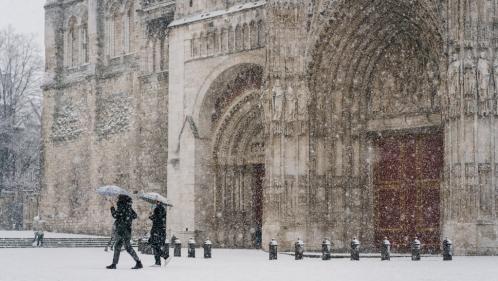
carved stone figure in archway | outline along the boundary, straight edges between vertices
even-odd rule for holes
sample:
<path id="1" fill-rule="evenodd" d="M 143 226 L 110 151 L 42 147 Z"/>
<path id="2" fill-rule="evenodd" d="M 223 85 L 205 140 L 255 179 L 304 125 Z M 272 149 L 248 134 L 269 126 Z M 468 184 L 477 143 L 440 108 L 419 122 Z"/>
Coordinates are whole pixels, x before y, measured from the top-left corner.
<path id="1" fill-rule="evenodd" d="M 452 56 L 452 61 L 449 66 L 448 73 L 448 91 L 449 109 L 449 113 L 450 117 L 454 117 L 459 115 L 460 110 L 458 105 L 457 100 L 460 100 L 460 77 L 461 63 L 458 57 L 458 53 L 454 53 Z"/>
<path id="2" fill-rule="evenodd" d="M 294 90 L 291 83 L 290 82 L 287 88 L 286 99 L 286 111 L 285 118 L 287 122 L 291 122 L 295 120 L 296 120 L 297 112 L 297 99 L 296 94 L 297 94 Z"/>
<path id="3" fill-rule="evenodd" d="M 491 69 L 489 60 L 487 59 L 487 55 L 485 51 L 481 52 L 477 67 L 477 80 L 479 87 L 479 110 L 480 114 L 485 114 L 483 115 L 489 114 L 490 110 L 488 103 L 490 96 L 489 90 L 490 82 Z"/>
<path id="4" fill-rule="evenodd" d="M 294 135 L 295 131 L 295 123 L 297 115 L 297 102 L 296 93 L 293 88 L 292 83 L 288 83 L 287 91 L 285 95 L 286 100 L 285 101 L 285 135 L 289 136 Z"/>
<path id="5" fill-rule="evenodd" d="M 308 118 L 308 109 L 310 102 L 310 94 L 307 86 L 304 80 L 299 81 L 299 86 L 297 92 L 297 99 L 298 103 L 297 112 L 298 120 L 303 121 L 307 120 Z"/>
<path id="6" fill-rule="evenodd" d="M 280 121 L 282 116 L 283 107 L 284 99 L 284 93 L 282 88 L 280 84 L 280 79 L 276 79 L 275 82 L 272 93 L 272 105 L 273 117 L 273 121 Z"/>
<path id="7" fill-rule="evenodd" d="M 471 50 L 465 50 L 464 69 L 464 90 L 465 114 L 471 114 L 475 113 L 475 104 L 477 89 L 476 72 Z"/>

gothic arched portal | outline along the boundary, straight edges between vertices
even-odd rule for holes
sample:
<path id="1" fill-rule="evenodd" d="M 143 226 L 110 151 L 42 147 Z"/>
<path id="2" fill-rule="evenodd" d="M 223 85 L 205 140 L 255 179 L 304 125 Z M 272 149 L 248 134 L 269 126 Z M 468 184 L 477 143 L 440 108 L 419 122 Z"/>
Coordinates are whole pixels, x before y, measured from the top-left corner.
<path id="1" fill-rule="evenodd" d="M 337 1 L 321 14 L 323 25 L 315 32 L 318 39 L 313 51 L 313 57 L 309 68 L 312 97 L 312 151 L 327 151 L 311 155 L 313 185 L 319 189 L 323 187 L 326 201 L 316 198 L 318 211 L 327 213 L 334 227 L 334 239 L 345 241 L 357 235 L 368 245 L 374 246 L 386 236 L 393 241 L 395 249 L 406 250 L 415 235 L 421 235 L 427 250 L 439 250 L 442 172 L 444 152 L 441 119 L 441 76 L 445 74 L 446 64 L 437 7 L 428 1 L 381 0 L 369 1 Z"/>
<path id="2" fill-rule="evenodd" d="M 205 137 L 204 145 L 201 149 L 205 158 L 200 172 L 205 173 L 206 185 L 210 185 L 211 194 L 199 193 L 199 200 L 208 203 L 201 206 L 201 213 L 208 213 L 204 219 L 206 232 L 217 245 L 224 247 L 241 247 L 245 248 L 260 247 L 261 239 L 262 215 L 262 203 L 263 182 L 265 174 L 265 152 L 262 109 L 260 105 L 261 86 L 263 71 L 262 67 L 252 64 L 241 64 L 230 68 L 219 75 L 211 85 L 204 100 L 200 114 L 199 123 L 200 131 Z"/>

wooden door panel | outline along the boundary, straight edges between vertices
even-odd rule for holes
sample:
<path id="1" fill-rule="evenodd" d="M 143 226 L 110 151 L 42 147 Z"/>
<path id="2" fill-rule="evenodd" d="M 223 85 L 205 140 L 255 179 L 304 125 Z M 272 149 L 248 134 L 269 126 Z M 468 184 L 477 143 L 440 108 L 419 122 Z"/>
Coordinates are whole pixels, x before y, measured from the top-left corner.
<path id="1" fill-rule="evenodd" d="M 440 199 L 439 182 L 428 182 L 430 183 L 425 183 L 420 187 L 420 191 L 418 195 L 419 204 L 418 205 L 417 226 L 428 228 L 439 228 L 440 206 Z"/>
<path id="2" fill-rule="evenodd" d="M 408 135 L 386 137 L 376 140 L 377 160 L 374 167 L 375 224 L 375 238 L 380 241 L 385 235 L 392 241 L 394 250 L 408 251 L 410 242 L 414 235 L 419 235 L 426 248 L 434 250 L 439 245 L 440 191 L 440 178 L 443 165 L 443 141 L 441 133 L 433 134 Z"/>
<path id="3" fill-rule="evenodd" d="M 383 189 L 378 191 L 378 200 L 384 204 L 380 204 L 378 211 L 379 217 L 379 227 L 384 230 L 397 229 L 401 227 L 400 221 L 401 211 L 401 206 L 400 193 L 398 189 Z"/>

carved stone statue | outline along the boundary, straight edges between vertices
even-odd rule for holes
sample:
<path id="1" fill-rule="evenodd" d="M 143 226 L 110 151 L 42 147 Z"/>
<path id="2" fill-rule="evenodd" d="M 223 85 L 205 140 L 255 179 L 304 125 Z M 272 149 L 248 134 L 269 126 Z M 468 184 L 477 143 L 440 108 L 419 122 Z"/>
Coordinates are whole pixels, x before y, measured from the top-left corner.
<path id="1" fill-rule="evenodd" d="M 454 53 L 452 57 L 452 61 L 449 66 L 448 71 L 448 98 L 449 102 L 448 107 L 449 115 L 453 117 L 459 115 L 460 109 L 455 106 L 459 103 L 455 102 L 460 98 L 460 81 L 461 63 L 458 58 L 458 54 Z"/>
<path id="2" fill-rule="evenodd" d="M 491 111 L 488 105 L 488 101 L 490 97 L 489 89 L 490 83 L 490 74 L 491 74 L 489 61 L 487 58 L 486 52 L 482 51 L 480 55 L 477 66 L 477 80 L 479 87 L 479 108 L 481 113 L 487 114 Z"/>
<path id="3" fill-rule="evenodd" d="M 288 88 L 287 86 L 286 101 L 286 111 L 285 118 L 287 122 L 290 122 L 295 120 L 296 119 L 297 111 L 297 101 L 296 94 L 290 83 L 289 84 Z"/>
<path id="4" fill-rule="evenodd" d="M 381 107 L 380 111 L 384 111 L 381 113 L 393 113 L 401 110 L 402 107 L 400 103 L 401 103 L 400 99 L 401 95 L 396 86 L 396 83 L 395 78 L 391 73 L 386 73 L 383 87 L 383 91 L 385 94 L 385 96 L 390 97 L 389 99 L 384 102 L 388 105 L 382 106 Z"/>
<path id="5" fill-rule="evenodd" d="M 471 50 L 466 50 L 465 54 L 464 65 L 464 89 L 465 111 L 467 114 L 471 114 L 475 112 L 475 103 L 477 95 L 477 88 L 476 73 L 473 59 Z"/>
<path id="6" fill-rule="evenodd" d="M 283 107 L 284 97 L 283 89 L 282 88 L 280 84 L 280 80 L 276 78 L 275 84 L 273 88 L 272 95 L 272 101 L 273 117 L 273 121 L 277 121 L 281 120 Z"/>
<path id="7" fill-rule="evenodd" d="M 304 80 L 299 81 L 299 85 L 297 93 L 297 98 L 298 106 L 297 110 L 298 120 L 303 121 L 308 119 L 308 109 L 310 102 L 310 93 L 306 84 Z"/>

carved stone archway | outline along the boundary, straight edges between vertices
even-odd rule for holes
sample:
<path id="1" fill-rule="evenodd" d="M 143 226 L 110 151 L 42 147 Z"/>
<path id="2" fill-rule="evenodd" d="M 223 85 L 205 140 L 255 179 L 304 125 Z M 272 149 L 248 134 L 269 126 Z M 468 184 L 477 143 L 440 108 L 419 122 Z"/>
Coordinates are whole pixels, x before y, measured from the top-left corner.
<path id="1" fill-rule="evenodd" d="M 198 201 L 199 227 L 205 233 L 199 233 L 200 236 L 208 236 L 219 246 L 244 248 L 259 247 L 261 242 L 262 212 L 262 191 L 265 172 L 265 154 L 263 116 L 262 109 L 260 105 L 261 87 L 263 71 L 262 67 L 254 64 L 241 64 L 230 68 L 219 75 L 211 85 L 203 102 L 199 116 L 199 129 L 202 133 L 202 137 L 199 141 L 197 151 L 199 165 L 196 169 L 196 176 L 202 186 L 195 194 Z"/>
<path id="2" fill-rule="evenodd" d="M 326 217 L 331 226 L 332 238 L 339 247 L 348 247 L 342 243 L 358 235 L 367 247 L 375 247 L 381 235 L 390 235 L 400 249 L 405 249 L 413 235 L 420 233 L 425 236 L 426 243 L 435 249 L 439 246 L 440 227 L 439 198 L 443 166 L 443 161 L 424 162 L 438 171 L 433 180 L 436 207 L 432 211 L 434 222 L 427 229 L 416 224 L 423 199 L 412 199 L 419 193 L 406 190 L 419 188 L 417 184 L 427 179 L 421 174 L 413 175 L 413 181 L 399 182 L 399 189 L 382 189 L 381 181 L 376 181 L 385 165 L 385 153 L 383 143 L 378 140 L 388 136 L 403 147 L 415 148 L 418 143 L 437 135 L 438 155 L 443 155 L 441 112 L 442 80 L 446 70 L 446 59 L 438 7 L 430 1 L 388 1 L 323 1 L 320 13 L 316 14 L 310 36 L 316 38 L 308 71 L 312 101 L 310 114 L 311 124 L 311 189 L 322 197 L 310 198 L 315 204 L 311 211 L 315 218 Z M 400 217 L 391 220 L 408 221 L 399 228 L 404 231 L 394 232 L 398 225 L 381 223 L 390 218 L 380 211 L 386 200 L 402 201 Z M 426 161 L 424 152 L 405 152 L 415 160 Z M 400 177 L 409 176 L 406 169 L 399 173 Z M 398 151 L 393 157 L 399 158 L 404 154 Z M 405 218 L 414 216 L 413 221 Z M 412 203 L 414 207 L 405 208 Z M 404 229 L 409 224 L 410 230 Z"/>

